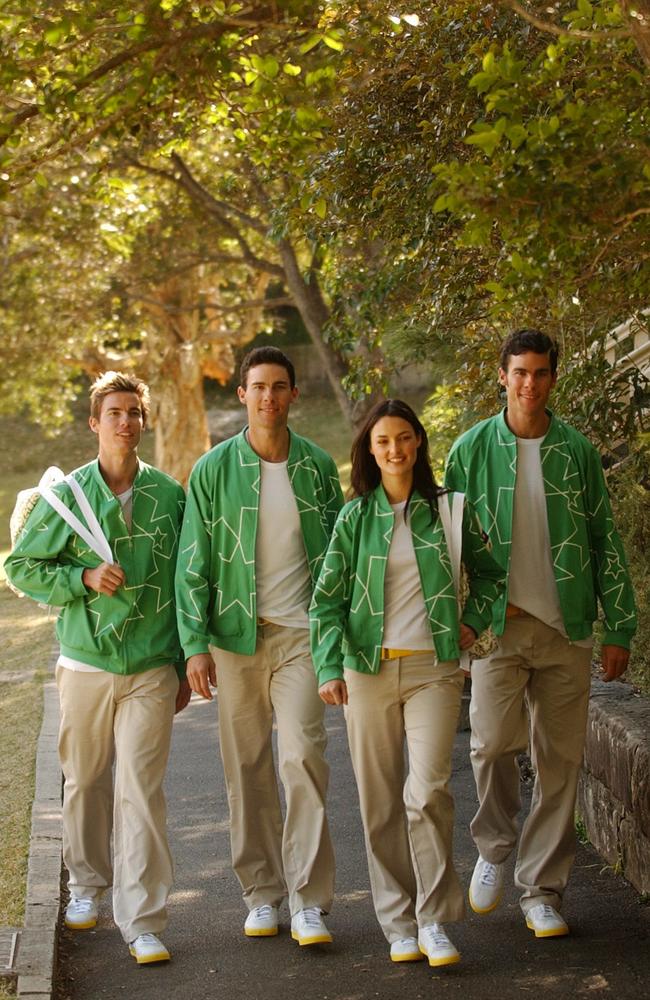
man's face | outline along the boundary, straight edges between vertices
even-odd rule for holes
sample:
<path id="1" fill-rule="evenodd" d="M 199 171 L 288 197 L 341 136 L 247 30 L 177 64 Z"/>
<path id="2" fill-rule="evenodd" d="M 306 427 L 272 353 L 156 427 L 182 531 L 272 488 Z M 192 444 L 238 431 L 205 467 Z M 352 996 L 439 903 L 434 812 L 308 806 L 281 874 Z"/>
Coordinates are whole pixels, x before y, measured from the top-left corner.
<path id="1" fill-rule="evenodd" d="M 118 455 L 133 452 L 137 449 L 144 426 L 144 420 L 140 400 L 136 393 L 126 392 L 111 392 L 102 399 L 99 417 L 89 417 L 89 423 L 92 431 L 98 435 L 100 451 L 109 451 Z"/>
<path id="2" fill-rule="evenodd" d="M 509 357 L 507 370 L 499 368 L 499 378 L 506 391 L 508 413 L 525 418 L 535 418 L 541 415 L 546 408 L 551 391 L 555 384 L 558 375 L 551 373 L 549 353 L 541 354 L 530 351 Z"/>
<path id="3" fill-rule="evenodd" d="M 291 388 L 289 374 L 283 366 L 274 364 L 260 364 L 249 369 L 246 386 L 239 386 L 237 391 L 240 402 L 247 408 L 249 426 L 253 429 L 274 429 L 287 425 L 289 408 L 298 395 L 297 387 Z"/>

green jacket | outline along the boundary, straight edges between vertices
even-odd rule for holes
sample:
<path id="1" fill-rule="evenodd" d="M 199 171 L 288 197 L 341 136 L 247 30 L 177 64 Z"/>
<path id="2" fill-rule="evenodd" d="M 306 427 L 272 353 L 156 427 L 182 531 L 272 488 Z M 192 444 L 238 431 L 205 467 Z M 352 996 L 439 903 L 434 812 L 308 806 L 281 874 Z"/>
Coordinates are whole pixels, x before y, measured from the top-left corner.
<path id="1" fill-rule="evenodd" d="M 541 447 L 541 456 L 552 558 L 566 632 L 571 641 L 583 640 L 591 635 L 599 597 L 605 616 L 604 642 L 628 648 L 636 627 L 634 599 L 621 541 L 615 529 L 599 454 L 586 438 L 569 425 L 550 414 L 551 422 Z M 509 573 L 517 453 L 516 438 L 507 425 L 504 411 L 475 425 L 455 442 L 448 459 L 445 484 L 451 489 L 465 492 L 473 504 L 484 528 L 491 538 L 493 554 L 505 572 Z M 498 635 L 503 631 L 505 610 L 502 604 L 493 607 L 493 628 Z"/>
<path id="2" fill-rule="evenodd" d="M 343 676 L 343 666 L 370 674 L 379 672 L 384 625 L 384 581 L 395 516 L 383 488 L 380 484 L 367 498 L 357 498 L 345 505 L 338 518 L 314 594 L 310 610 L 312 656 L 320 685 Z M 460 656 L 458 605 L 442 523 L 437 515 L 432 519 L 429 503 L 415 491 L 409 505 L 409 520 L 425 605 L 437 657 L 441 662 L 456 659 Z M 461 620 L 480 634 L 490 623 L 492 601 L 504 602 L 503 573 L 492 559 L 474 517 L 465 504 L 463 530 L 463 558 L 470 580 L 470 591 Z"/>
<path id="3" fill-rule="evenodd" d="M 190 477 L 187 503 L 182 531 L 176 583 L 179 632 L 186 657 L 207 652 L 209 644 L 240 654 L 254 655 L 257 643 L 255 558 L 259 499 L 260 467 L 258 456 L 248 443 L 245 430 L 214 447 L 197 462 Z M 336 467 L 330 456 L 310 441 L 291 432 L 288 460 L 288 474 L 296 498 L 303 538 L 312 581 L 316 581 L 336 517 L 343 500 Z"/>
<path id="4" fill-rule="evenodd" d="M 182 674 L 182 658 L 176 623 L 173 582 L 185 496 L 181 485 L 162 472 L 140 461 L 133 487 L 133 522 L 130 534 L 119 502 L 105 483 L 96 460 L 74 471 L 110 544 L 115 560 L 123 568 L 127 582 L 111 597 L 88 590 L 82 581 L 83 570 L 99 566 L 101 560 L 43 498 L 37 501 L 14 548 L 4 564 L 9 580 L 32 599 L 61 608 L 56 629 L 62 654 L 116 674 L 134 674 L 166 664 L 175 664 Z M 60 483 L 53 488 L 64 503 L 84 521 L 69 486 Z"/>

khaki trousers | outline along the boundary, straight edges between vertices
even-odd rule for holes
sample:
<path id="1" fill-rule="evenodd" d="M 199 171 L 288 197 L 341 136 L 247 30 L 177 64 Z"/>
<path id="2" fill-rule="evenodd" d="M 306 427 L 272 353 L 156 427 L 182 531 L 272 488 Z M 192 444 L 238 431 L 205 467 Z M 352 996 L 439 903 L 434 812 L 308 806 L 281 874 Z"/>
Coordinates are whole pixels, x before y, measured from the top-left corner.
<path id="1" fill-rule="evenodd" d="M 542 902 L 559 908 L 575 853 L 574 813 L 578 776 L 583 754 L 589 698 L 591 650 L 575 646 L 555 630 L 526 613 L 508 620 L 497 649 L 489 659 L 475 662 L 472 669 L 471 728 L 471 757 L 480 805 L 469 829 L 481 856 L 495 865 L 504 862 L 515 846 L 517 838 L 516 818 L 521 805 L 519 772 L 515 755 L 526 750 L 529 740 L 529 715 L 531 757 L 537 773 L 530 811 L 521 831 L 515 871 L 515 884 L 522 890 L 521 905 L 523 913 Z"/>
<path id="2" fill-rule="evenodd" d="M 318 696 L 316 678 L 310 654 L 308 630 L 265 624 L 258 627 L 257 650 L 253 656 L 234 654 L 215 647 L 211 651 L 216 663 L 219 716 L 219 735 L 230 809 L 232 863 L 249 909 L 265 904 L 278 905 L 288 893 L 291 914 L 306 907 L 317 906 L 327 913 L 332 903 L 334 888 L 334 857 L 326 815 L 326 799 L 329 771 L 324 755 L 327 741 L 324 723 L 324 705 Z M 277 724 L 278 768 L 284 791 L 287 816 L 283 819 L 273 757 L 272 734 L 274 714 Z"/>
<path id="3" fill-rule="evenodd" d="M 464 912 L 463 893 L 451 859 L 454 807 L 449 785 L 452 749 L 460 708 L 464 677 L 455 662 L 437 663 L 433 651 L 382 662 L 378 676 L 345 669 L 348 703 L 345 712 L 351 756 L 358 789 L 374 907 L 380 926 L 389 942 L 417 935 L 418 926 L 461 919 Z M 408 747 L 409 770 L 405 780 L 404 741 Z"/>
<path id="4" fill-rule="evenodd" d="M 98 898 L 106 887 L 113 885 L 113 914 L 125 941 L 130 942 L 141 933 L 162 931 L 167 923 L 166 904 L 172 881 L 172 862 L 166 835 L 166 805 L 162 787 L 167 763 L 178 682 L 176 673 L 170 665 L 134 675 L 77 672 L 58 666 L 56 672 L 61 710 L 59 753 L 65 779 L 63 809 L 63 855 L 70 875 L 69 888 L 72 896 Z M 111 831 L 113 835 L 113 865 L 110 850 Z M 113 780 L 112 765 L 115 758 L 115 775 Z"/>

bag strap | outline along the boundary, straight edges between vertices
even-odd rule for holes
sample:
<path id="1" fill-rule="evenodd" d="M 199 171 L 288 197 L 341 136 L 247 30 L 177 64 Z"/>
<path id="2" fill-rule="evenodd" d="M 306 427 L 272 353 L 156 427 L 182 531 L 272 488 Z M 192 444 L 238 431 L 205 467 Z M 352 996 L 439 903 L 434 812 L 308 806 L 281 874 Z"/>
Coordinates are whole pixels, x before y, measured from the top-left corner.
<path id="1" fill-rule="evenodd" d="M 451 564 L 452 575 L 457 596 L 459 595 L 461 558 L 462 552 L 462 532 L 464 497 L 464 493 L 454 492 L 452 496 L 452 502 L 450 506 L 448 494 L 441 494 L 438 498 L 438 505 Z"/>
<path id="2" fill-rule="evenodd" d="M 452 576 L 457 597 L 459 614 L 463 611 L 460 605 L 460 584 L 462 544 L 463 511 L 465 495 L 459 492 L 455 492 L 451 495 L 452 501 L 450 506 L 449 499 L 449 494 L 441 494 L 438 498 L 438 506 L 451 564 Z M 461 651 L 459 660 L 460 668 L 467 672 L 469 671 L 470 658 L 468 651 Z"/>
<path id="3" fill-rule="evenodd" d="M 115 561 L 109 543 L 85 494 L 80 484 L 72 474 L 62 480 L 70 487 L 88 526 L 84 525 L 80 519 L 63 503 L 50 487 L 44 484 L 38 487 L 40 494 L 60 516 L 104 562 L 113 565 Z"/>

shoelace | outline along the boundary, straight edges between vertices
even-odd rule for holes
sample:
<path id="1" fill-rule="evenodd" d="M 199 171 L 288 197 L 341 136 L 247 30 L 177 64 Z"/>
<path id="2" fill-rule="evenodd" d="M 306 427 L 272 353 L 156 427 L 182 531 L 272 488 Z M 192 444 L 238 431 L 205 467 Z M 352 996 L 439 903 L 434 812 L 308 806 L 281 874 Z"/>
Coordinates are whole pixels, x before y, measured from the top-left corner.
<path id="1" fill-rule="evenodd" d="M 141 945 L 146 946 L 150 945 L 153 946 L 159 946 L 160 944 L 156 936 L 152 933 L 147 932 L 140 935 L 136 939 Z"/>
<path id="2" fill-rule="evenodd" d="M 311 907 L 303 909 L 301 916 L 304 923 L 307 927 L 318 928 L 321 923 L 321 916 L 320 909 L 316 907 Z"/>
<path id="3" fill-rule="evenodd" d="M 272 906 L 268 904 L 264 904 L 260 906 L 253 909 L 252 913 L 255 918 L 264 919 L 270 918 L 272 915 Z"/>
<path id="4" fill-rule="evenodd" d="M 432 945 L 437 948 L 446 948 L 451 946 L 451 943 L 442 926 L 438 924 L 434 924 L 424 928 L 422 933 L 427 940 L 427 944 Z"/>
<path id="5" fill-rule="evenodd" d="M 481 871 L 480 884 L 493 887 L 497 884 L 498 870 L 497 866 L 488 862 L 484 862 L 482 872 Z"/>
<path id="6" fill-rule="evenodd" d="M 87 913 L 93 909 L 94 904 L 92 899 L 88 898 L 78 898 L 71 900 L 72 908 L 76 913 L 81 914 Z"/>

